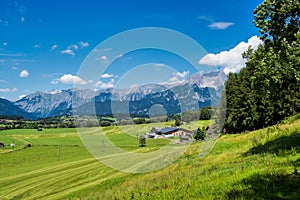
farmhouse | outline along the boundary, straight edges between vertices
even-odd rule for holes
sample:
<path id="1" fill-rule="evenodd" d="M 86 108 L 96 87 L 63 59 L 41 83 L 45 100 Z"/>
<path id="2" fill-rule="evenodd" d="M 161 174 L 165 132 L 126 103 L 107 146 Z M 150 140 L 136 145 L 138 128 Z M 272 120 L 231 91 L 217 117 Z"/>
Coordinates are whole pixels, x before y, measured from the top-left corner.
<path id="1" fill-rule="evenodd" d="M 179 136 L 180 137 L 180 141 L 183 142 L 183 141 L 185 142 L 189 141 L 188 142 L 192 141 L 193 132 L 189 130 L 181 128 L 175 127 L 171 127 L 157 128 L 153 127 L 151 130 L 151 132 L 147 133 L 149 139 L 150 138 L 155 138 L 162 137 L 166 138 L 175 136 Z M 181 138 L 185 138 L 182 141 L 181 140 Z"/>

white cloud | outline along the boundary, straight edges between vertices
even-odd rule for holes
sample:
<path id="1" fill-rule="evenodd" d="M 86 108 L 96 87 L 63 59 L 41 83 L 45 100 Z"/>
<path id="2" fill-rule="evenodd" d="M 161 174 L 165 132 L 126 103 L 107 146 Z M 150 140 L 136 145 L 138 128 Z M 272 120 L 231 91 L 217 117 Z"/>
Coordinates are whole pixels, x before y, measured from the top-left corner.
<path id="1" fill-rule="evenodd" d="M 74 44 L 72 44 L 68 46 L 67 49 L 79 50 L 78 49 L 78 45 Z"/>
<path id="2" fill-rule="evenodd" d="M 49 94 L 58 94 L 62 92 L 61 90 L 52 90 L 47 92 Z"/>
<path id="3" fill-rule="evenodd" d="M 21 22 L 25 22 L 25 17 L 21 17 L 20 21 L 21 19 Z"/>
<path id="4" fill-rule="evenodd" d="M 78 76 L 75 76 L 70 74 L 66 74 L 61 77 L 61 78 L 53 80 L 51 83 L 54 84 L 58 84 L 56 83 L 60 82 L 64 84 L 76 84 L 83 85 L 87 84 L 87 82 Z"/>
<path id="5" fill-rule="evenodd" d="M 182 79 L 182 77 L 175 76 L 170 78 L 169 79 L 169 80 L 165 82 L 161 82 L 158 84 L 163 85 L 169 87 L 173 87 L 177 85 L 182 84 L 185 82 L 185 79 Z M 175 74 L 174 72 L 173 74 Z"/>
<path id="6" fill-rule="evenodd" d="M 59 83 L 58 79 L 55 79 L 51 81 L 51 84 L 58 84 Z"/>
<path id="7" fill-rule="evenodd" d="M 25 78 L 29 76 L 29 72 L 27 70 L 23 70 L 21 71 L 19 76 L 22 78 Z"/>
<path id="8" fill-rule="evenodd" d="M 108 60 L 107 56 L 103 55 L 105 56 L 101 56 L 100 59 L 105 62 L 109 61 Z"/>
<path id="9" fill-rule="evenodd" d="M 62 49 L 61 54 L 66 54 L 74 56 L 76 54 L 70 49 L 65 49 L 67 50 L 63 50 Z"/>
<path id="10" fill-rule="evenodd" d="M 185 81 L 186 76 L 191 72 L 187 71 L 184 71 L 182 72 L 173 72 L 173 77 L 169 78 L 169 80 L 165 82 L 160 82 L 159 84 L 171 87 L 184 83 L 186 80 Z"/>
<path id="11" fill-rule="evenodd" d="M 185 80 L 181 80 L 177 77 L 173 77 L 168 80 L 170 81 L 158 83 L 161 85 L 172 87 L 177 85 L 182 84 L 186 81 Z"/>
<path id="12" fill-rule="evenodd" d="M 52 51 L 53 50 L 54 50 L 58 48 L 58 46 L 59 45 L 55 44 L 50 47 Z"/>
<path id="13" fill-rule="evenodd" d="M 209 25 L 208 26 L 209 28 L 217 30 L 224 30 L 233 25 L 235 24 L 232 22 L 214 22 Z"/>
<path id="14" fill-rule="evenodd" d="M 173 72 L 173 75 L 180 78 L 185 78 L 189 73 L 189 71 L 183 71 L 182 73 L 180 72 Z"/>
<path id="15" fill-rule="evenodd" d="M 178 77 L 173 77 L 169 79 L 169 81 L 174 82 L 178 82 L 179 81 Z"/>
<path id="16" fill-rule="evenodd" d="M 83 48 L 88 47 L 90 44 L 87 42 L 79 41 L 78 43 L 82 49 Z"/>
<path id="17" fill-rule="evenodd" d="M 0 92 L 10 92 L 11 89 L 9 88 L 0 88 Z"/>
<path id="18" fill-rule="evenodd" d="M 224 68 L 223 71 L 227 74 L 230 72 L 237 72 L 244 67 L 245 67 L 246 60 L 242 58 L 242 53 L 246 51 L 250 46 L 254 49 L 258 49 L 256 48 L 263 42 L 257 36 L 253 36 L 246 42 L 242 42 L 240 43 L 232 49 L 228 51 L 223 51 L 217 54 L 208 54 L 201 59 L 199 60 L 199 64 L 202 64 L 210 66 L 220 66 Z"/>
<path id="19" fill-rule="evenodd" d="M 9 44 L 7 42 L 3 42 L 2 44 L 3 46 L 7 46 Z"/>
<path id="20" fill-rule="evenodd" d="M 96 84 L 96 88 L 99 89 L 104 89 L 113 88 L 114 86 L 114 79 L 111 79 L 110 81 L 106 83 L 101 81 L 98 81 Z"/>
<path id="21" fill-rule="evenodd" d="M 101 78 L 111 78 L 115 76 L 113 74 L 105 73 L 101 75 Z"/>
<path id="22" fill-rule="evenodd" d="M 19 90 L 16 88 L 0 88 L 0 92 L 16 92 Z"/>
<path id="23" fill-rule="evenodd" d="M 108 63 L 108 59 L 107 56 L 104 55 L 99 58 L 96 58 L 96 60 L 101 60 L 102 63 Z"/>
<path id="24" fill-rule="evenodd" d="M 21 99 L 27 96 L 28 95 L 23 95 L 25 94 L 21 95 L 20 94 L 19 99 Z"/>

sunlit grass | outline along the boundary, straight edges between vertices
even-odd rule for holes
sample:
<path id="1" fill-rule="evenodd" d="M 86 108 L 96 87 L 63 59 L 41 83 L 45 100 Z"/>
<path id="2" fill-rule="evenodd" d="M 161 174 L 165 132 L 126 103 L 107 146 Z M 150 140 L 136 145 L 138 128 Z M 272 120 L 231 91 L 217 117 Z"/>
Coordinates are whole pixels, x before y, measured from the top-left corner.
<path id="1" fill-rule="evenodd" d="M 252 199 L 273 199 L 277 198 L 296 199 L 300 194 L 300 176 L 296 173 L 300 173 L 300 119 L 294 119 L 283 124 L 247 133 L 232 135 L 224 135 L 219 138 L 212 151 L 205 158 L 199 158 L 200 149 L 203 142 L 193 143 L 177 161 L 167 167 L 160 170 L 144 174 L 130 174 L 114 170 L 102 164 L 93 158 L 81 143 L 76 129 L 45 129 L 41 132 L 34 130 L 12 130 L 0 132 L 0 139 L 9 143 L 14 139 L 18 147 L 13 153 L 10 146 L 0 150 L 0 183 L 1 187 L 0 194 L 4 199 Z M 108 138 L 116 145 L 124 149 L 141 153 L 157 150 L 171 141 L 164 139 L 147 140 L 147 147 L 139 147 L 137 137 L 149 128 L 145 125 L 133 126 L 129 125 L 124 127 L 106 127 L 102 129 Z M 192 122 L 182 127 L 194 129 L 200 125 L 207 126 L 211 122 Z M 91 128 L 86 130 L 86 134 L 94 134 L 99 129 Z M 27 143 L 31 143 L 33 147 L 24 149 L 23 146 Z M 135 129 L 137 130 L 128 135 L 126 131 Z M 162 124 L 154 124 L 158 127 Z"/>

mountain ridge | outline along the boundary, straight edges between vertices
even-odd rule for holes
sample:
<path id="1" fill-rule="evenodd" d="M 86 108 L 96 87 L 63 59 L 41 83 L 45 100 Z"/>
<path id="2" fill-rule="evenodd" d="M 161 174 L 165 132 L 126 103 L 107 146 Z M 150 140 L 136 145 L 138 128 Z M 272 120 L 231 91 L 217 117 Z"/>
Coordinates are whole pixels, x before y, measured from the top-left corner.
<path id="1" fill-rule="evenodd" d="M 11 103 L 21 109 L 26 117 L 28 113 L 36 118 L 45 118 L 55 116 L 67 115 L 78 114 L 84 115 L 97 114 L 110 114 L 114 112 L 125 112 L 131 115 L 148 115 L 152 105 L 161 104 L 168 114 L 172 114 L 179 113 L 183 111 L 195 109 L 211 105 L 217 105 L 219 100 L 224 83 L 228 77 L 221 71 L 213 71 L 206 74 L 198 73 L 193 74 L 182 83 L 173 85 L 148 84 L 126 89 L 117 89 L 113 88 L 94 91 L 90 89 L 79 89 L 73 88 L 65 90 L 58 90 L 46 92 L 37 91 L 24 97 L 21 99 Z M 9 111 L 5 112 L 9 115 Z"/>
<path id="2" fill-rule="evenodd" d="M 27 112 L 24 110 L 20 108 L 12 102 L 8 100 L 1 98 L 0 99 L 0 115 L 5 116 L 15 116 L 22 117 L 28 119 L 36 119 L 35 115 L 34 115 L 31 113 Z"/>

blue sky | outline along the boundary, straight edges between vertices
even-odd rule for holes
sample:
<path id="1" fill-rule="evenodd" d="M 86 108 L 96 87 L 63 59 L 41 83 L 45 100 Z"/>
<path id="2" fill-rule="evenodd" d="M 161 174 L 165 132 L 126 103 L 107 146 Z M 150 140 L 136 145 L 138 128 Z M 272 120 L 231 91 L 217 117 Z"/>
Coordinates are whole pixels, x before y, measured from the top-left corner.
<path id="1" fill-rule="evenodd" d="M 223 67 L 225 72 L 236 71 L 244 65 L 239 56 L 239 52 L 244 49 L 248 44 L 257 45 L 259 33 L 253 24 L 253 9 L 263 1 L 251 0 L 217 0 L 213 1 L 155 0 L 148 1 L 132 0 L 123 1 L 119 0 L 104 1 L 88 0 L 83 1 L 59 0 L 47 1 L 25 0 L 21 1 L 1 0 L 0 5 L 0 96 L 15 101 L 24 95 L 39 91 L 52 91 L 72 88 L 74 83 L 82 85 L 95 85 L 99 88 L 106 88 L 115 86 L 125 73 L 139 66 L 143 69 L 165 66 L 168 81 L 179 81 L 190 74 L 194 73 L 185 61 L 165 52 L 150 50 L 139 51 L 120 56 L 119 60 L 115 61 L 111 68 L 104 72 L 99 78 L 98 82 L 84 79 L 77 74 L 82 63 L 88 54 L 101 42 L 114 35 L 127 30 L 144 27 L 162 27 L 180 32 L 190 37 L 199 43 L 210 54 L 205 58 L 199 55 L 199 64 L 211 65 L 207 58 L 214 61 L 218 67 Z M 104 54 L 98 58 L 104 62 L 110 62 L 109 57 Z M 113 51 L 108 46 L 103 52 Z M 132 85 L 136 84 L 129 78 Z M 169 71 L 173 66 L 174 70 Z"/>

